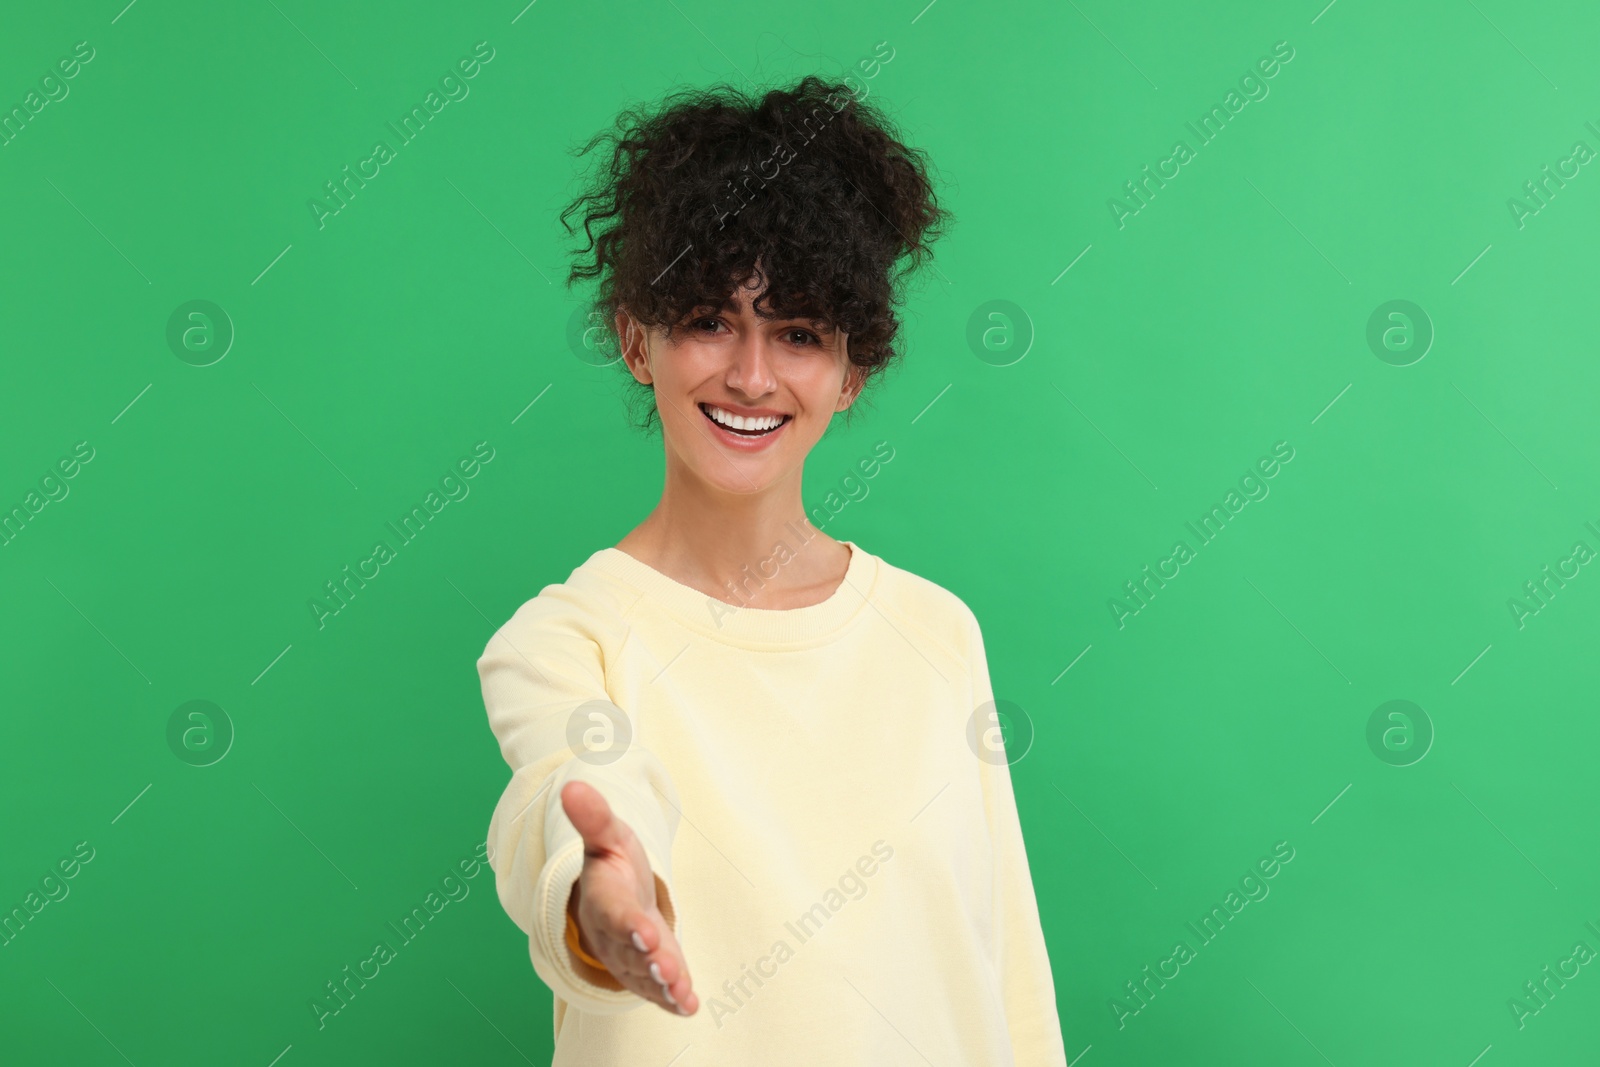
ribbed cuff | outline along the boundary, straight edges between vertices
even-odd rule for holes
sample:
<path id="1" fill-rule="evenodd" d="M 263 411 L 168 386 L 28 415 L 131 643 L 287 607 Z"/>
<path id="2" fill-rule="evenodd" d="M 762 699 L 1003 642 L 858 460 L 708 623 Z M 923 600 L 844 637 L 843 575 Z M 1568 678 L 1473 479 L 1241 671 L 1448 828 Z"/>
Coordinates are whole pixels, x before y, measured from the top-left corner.
<path id="1" fill-rule="evenodd" d="M 614 989 L 597 983 L 578 973 L 565 939 L 568 900 L 583 867 L 583 845 L 581 838 L 549 859 L 541 877 L 536 900 L 534 929 L 530 941 L 530 956 L 536 971 L 555 994 L 579 1010 L 595 1014 L 615 1014 L 630 1010 L 646 1003 L 645 999 L 628 989 Z M 657 908 L 670 929 L 677 935 L 677 918 L 670 890 L 660 876 L 655 874 Z M 645 849 L 653 872 L 662 868 L 657 858 Z"/>
<path id="2" fill-rule="evenodd" d="M 533 928 L 537 944 L 530 943 L 530 953 L 535 969 L 555 994 L 580 1010 L 598 1014 L 616 1014 L 642 1005 L 645 1000 L 629 990 L 608 988 L 580 975 L 575 968 L 565 938 L 567 902 L 581 872 L 584 859 L 582 839 L 551 858 L 541 878 L 535 914 L 539 917 Z"/>

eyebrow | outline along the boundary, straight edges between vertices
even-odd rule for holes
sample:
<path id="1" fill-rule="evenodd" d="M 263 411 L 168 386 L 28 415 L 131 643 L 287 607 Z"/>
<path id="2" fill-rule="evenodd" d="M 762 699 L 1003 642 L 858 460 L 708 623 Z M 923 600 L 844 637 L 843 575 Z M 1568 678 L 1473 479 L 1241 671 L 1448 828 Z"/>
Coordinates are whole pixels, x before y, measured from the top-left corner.
<path id="1" fill-rule="evenodd" d="M 763 314 L 758 308 L 756 316 L 766 322 L 804 322 L 819 330 L 827 332 L 837 332 L 837 326 L 828 319 L 805 313 L 800 313 L 786 316 Z M 737 314 L 740 306 L 729 295 L 718 305 L 708 302 L 698 305 L 692 315 L 705 307 Z"/>

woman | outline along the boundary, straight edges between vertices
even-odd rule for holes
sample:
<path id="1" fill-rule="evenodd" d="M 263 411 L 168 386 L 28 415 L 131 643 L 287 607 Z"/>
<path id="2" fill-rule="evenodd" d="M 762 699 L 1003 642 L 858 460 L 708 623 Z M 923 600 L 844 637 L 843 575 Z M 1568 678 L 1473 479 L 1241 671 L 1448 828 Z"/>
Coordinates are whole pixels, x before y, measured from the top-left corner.
<path id="1" fill-rule="evenodd" d="M 596 308 L 615 327 L 621 359 L 659 422 L 667 461 L 661 501 L 635 529 L 524 604 L 491 638 L 478 664 L 490 724 L 513 773 L 489 825 L 490 857 L 503 907 L 528 936 L 533 967 L 554 993 L 555 1064 L 858 1064 L 1065 1065 L 1053 987 L 1004 752 L 991 744 L 994 707 L 979 624 L 960 598 L 810 524 L 801 497 L 804 460 L 830 423 L 895 356 L 901 259 L 915 269 L 944 221 L 922 163 L 850 89 L 811 77 L 750 103 L 729 90 L 683 93 L 655 113 L 624 114 L 608 164 L 561 218 L 579 209 L 596 255 L 568 278 L 601 277 Z"/>

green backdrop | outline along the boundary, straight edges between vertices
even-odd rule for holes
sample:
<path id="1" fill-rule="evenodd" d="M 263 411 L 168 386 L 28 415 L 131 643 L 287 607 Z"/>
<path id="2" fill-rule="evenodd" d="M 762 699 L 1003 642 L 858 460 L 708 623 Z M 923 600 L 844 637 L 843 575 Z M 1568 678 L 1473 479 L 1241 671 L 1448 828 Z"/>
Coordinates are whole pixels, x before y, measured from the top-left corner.
<path id="1" fill-rule="evenodd" d="M 4 366 L 0 573 L 5 623 L 0 983 L 6 1062 L 96 1064 L 544 1063 L 551 1057 L 550 1001 L 486 871 L 446 881 L 480 846 L 508 770 L 486 725 L 474 659 L 521 602 L 638 523 L 660 492 L 660 442 L 627 429 L 620 368 L 578 342 L 558 214 L 581 166 L 567 152 L 629 104 L 689 83 L 785 84 L 807 72 L 854 76 L 932 159 L 956 224 L 905 310 L 908 356 L 851 426 L 835 425 L 808 465 L 806 503 L 834 510 L 825 528 L 958 593 L 979 615 L 1012 738 L 1035 738 L 1012 768 L 1073 1064 L 1550 1065 L 1593 1061 L 1600 1028 L 1600 856 L 1595 848 L 1600 515 L 1594 326 L 1600 90 L 1592 49 L 1600 17 L 1504 0 L 1378 4 L 810 4 L 788 9 L 721 3 L 210 4 L 112 0 L 19 8 L 0 34 Z M 385 938 L 402 945 L 376 978 L 319 1026 L 315 999 Z M 325 590 L 384 540 L 395 551 L 344 604 Z M 442 907 L 413 942 L 390 927 L 432 894 Z M 439 512 L 408 542 L 389 530 L 433 493 Z M 894 455 L 869 482 L 845 479 L 883 441 Z"/>

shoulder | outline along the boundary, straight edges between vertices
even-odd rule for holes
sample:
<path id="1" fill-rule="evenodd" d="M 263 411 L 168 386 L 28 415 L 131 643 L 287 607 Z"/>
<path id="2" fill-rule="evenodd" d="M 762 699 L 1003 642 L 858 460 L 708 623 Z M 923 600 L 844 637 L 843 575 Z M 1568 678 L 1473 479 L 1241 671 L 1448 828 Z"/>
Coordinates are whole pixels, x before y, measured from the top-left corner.
<path id="1" fill-rule="evenodd" d="M 936 642 L 958 654 L 965 650 L 978 626 L 975 614 L 960 596 L 936 581 L 897 566 L 880 556 L 875 556 L 878 566 L 878 580 L 874 599 L 926 633 Z"/>
<path id="2" fill-rule="evenodd" d="M 500 641 L 517 647 L 533 647 L 575 642 L 589 642 L 603 649 L 615 645 L 625 628 L 625 620 L 638 598 L 638 593 L 608 574 L 599 562 L 606 550 L 601 549 L 577 566 L 564 580 L 543 586 L 536 595 L 522 602 L 491 636 L 485 646 L 484 655 L 488 656 Z"/>

